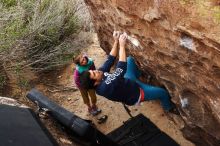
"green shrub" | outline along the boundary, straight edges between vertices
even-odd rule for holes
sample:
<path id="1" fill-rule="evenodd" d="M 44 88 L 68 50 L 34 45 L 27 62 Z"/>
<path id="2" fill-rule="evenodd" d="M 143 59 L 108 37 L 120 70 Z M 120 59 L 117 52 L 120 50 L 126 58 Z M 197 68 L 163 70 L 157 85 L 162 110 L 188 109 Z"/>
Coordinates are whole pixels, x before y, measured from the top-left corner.
<path id="1" fill-rule="evenodd" d="M 10 7 L 17 5 L 17 0 L 0 0 L 0 1 L 4 6 L 9 8 Z"/>
<path id="2" fill-rule="evenodd" d="M 75 15 L 76 9 L 75 5 L 75 0 L 43 0 L 39 1 L 33 0 L 0 0 L 0 21 L 0 31 L 0 56 L 2 61 L 15 60 L 16 64 L 12 68 L 16 67 L 17 62 L 24 67 L 32 67 L 33 70 L 38 71 L 42 71 L 53 68 L 59 66 L 64 65 L 71 54 L 67 54 L 68 50 L 72 46 L 65 45 L 65 39 L 71 35 L 75 33 L 79 32 L 80 28 L 78 21 L 78 19 Z M 62 46 L 69 47 L 64 49 L 63 50 Z"/>

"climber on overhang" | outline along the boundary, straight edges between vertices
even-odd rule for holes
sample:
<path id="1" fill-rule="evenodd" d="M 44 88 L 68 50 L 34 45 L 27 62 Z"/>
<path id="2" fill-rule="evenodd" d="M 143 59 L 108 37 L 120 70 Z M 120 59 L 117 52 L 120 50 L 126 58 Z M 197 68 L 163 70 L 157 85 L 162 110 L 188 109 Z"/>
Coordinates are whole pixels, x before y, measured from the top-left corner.
<path id="1" fill-rule="evenodd" d="M 159 99 L 160 100 L 165 111 L 170 112 L 175 114 L 179 114 L 178 110 L 172 102 L 171 102 L 169 93 L 165 89 L 149 85 L 142 82 L 138 79 L 140 76 L 140 72 L 133 58 L 129 56 L 126 59 L 126 51 L 125 47 L 127 38 L 127 33 L 120 34 L 120 32 L 113 32 L 114 42 L 113 47 L 107 59 L 103 65 L 97 70 L 91 70 L 83 72 L 80 77 L 81 84 L 84 88 L 89 89 L 95 89 L 97 94 L 105 97 L 110 100 L 114 101 L 121 102 L 127 105 L 136 105 L 144 101 L 155 100 Z M 114 63 L 114 62 L 119 51 L 119 60 L 116 67 L 115 71 L 112 73 L 110 73 L 110 69 Z M 120 49 L 118 51 L 118 42 Z"/>

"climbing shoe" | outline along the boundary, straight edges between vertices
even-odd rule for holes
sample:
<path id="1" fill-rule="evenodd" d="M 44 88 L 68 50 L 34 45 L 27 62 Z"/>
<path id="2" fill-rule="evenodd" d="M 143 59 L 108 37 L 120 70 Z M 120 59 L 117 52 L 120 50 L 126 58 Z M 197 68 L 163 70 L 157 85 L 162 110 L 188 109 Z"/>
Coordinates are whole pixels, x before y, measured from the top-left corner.
<path id="1" fill-rule="evenodd" d="M 106 122 L 108 117 L 107 115 L 104 115 L 100 117 L 96 120 L 98 120 L 98 124 L 101 124 Z"/>
<path id="2" fill-rule="evenodd" d="M 93 116 L 95 116 L 101 113 L 101 109 L 92 109 L 89 113 Z"/>

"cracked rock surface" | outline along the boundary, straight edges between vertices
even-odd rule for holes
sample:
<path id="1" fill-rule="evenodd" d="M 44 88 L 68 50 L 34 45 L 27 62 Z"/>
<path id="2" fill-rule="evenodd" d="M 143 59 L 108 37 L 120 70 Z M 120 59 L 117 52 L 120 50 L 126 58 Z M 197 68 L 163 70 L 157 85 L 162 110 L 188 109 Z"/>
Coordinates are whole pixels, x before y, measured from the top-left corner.
<path id="1" fill-rule="evenodd" d="M 112 46 L 113 40 L 112 33 L 114 30 L 125 31 L 133 41 L 129 41 L 127 46 L 128 54 L 134 56 L 146 80 L 148 75 L 152 77 L 151 81 L 153 84 L 165 87 L 169 92 L 173 100 L 180 110 L 182 118 L 185 124 L 182 129 L 184 136 L 192 141 L 197 145 L 204 146 L 210 145 L 215 146 L 219 145 L 220 141 L 220 34 L 220 6 L 217 0 L 196 1 L 174 0 L 128 0 L 107 0 L 103 1 L 99 0 L 85 0 L 93 20 L 94 26 L 98 36 L 102 49 L 108 53 Z"/>

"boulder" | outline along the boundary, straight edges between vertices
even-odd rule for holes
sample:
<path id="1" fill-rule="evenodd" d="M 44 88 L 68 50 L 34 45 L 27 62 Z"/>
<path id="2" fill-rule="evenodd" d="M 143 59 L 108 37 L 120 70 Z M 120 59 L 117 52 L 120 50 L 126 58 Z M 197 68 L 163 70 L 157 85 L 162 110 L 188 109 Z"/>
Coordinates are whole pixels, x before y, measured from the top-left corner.
<path id="1" fill-rule="evenodd" d="M 202 146 L 216 146 L 220 144 L 220 34 L 220 5 L 218 0 L 197 1 L 175 0 L 101 0 L 84 0 L 89 9 L 101 46 L 108 54 L 111 49 L 113 41 L 112 33 L 114 30 L 125 31 L 129 35 L 129 39 L 127 47 L 128 54 L 134 56 L 137 63 L 145 77 L 151 76 L 155 84 L 165 87 L 169 92 L 173 100 L 181 112 L 181 116 L 185 123 L 183 130 L 184 136 L 196 144 Z"/>

